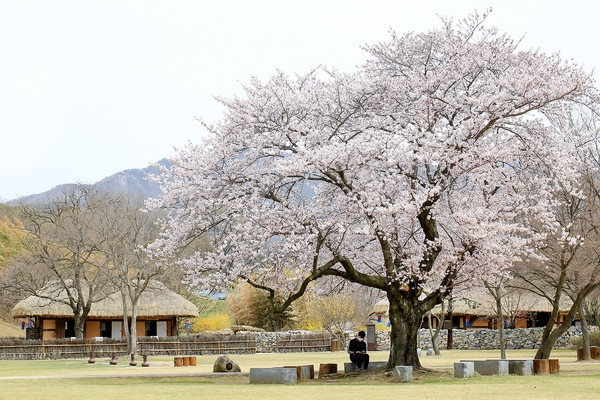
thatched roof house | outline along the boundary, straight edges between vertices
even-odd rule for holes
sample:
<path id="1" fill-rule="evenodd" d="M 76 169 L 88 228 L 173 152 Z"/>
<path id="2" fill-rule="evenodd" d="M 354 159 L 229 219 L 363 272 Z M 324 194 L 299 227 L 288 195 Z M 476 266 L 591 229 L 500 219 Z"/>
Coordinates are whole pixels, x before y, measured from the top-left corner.
<path id="1" fill-rule="evenodd" d="M 473 288 L 452 301 L 452 328 L 466 329 L 487 328 L 497 328 L 495 301 L 491 295 L 481 288 Z M 526 327 L 545 326 L 549 319 L 552 309 L 551 304 L 544 298 L 529 292 L 522 291 L 509 294 L 502 301 L 504 312 L 508 311 L 518 316 L 517 328 Z M 375 304 L 371 314 L 374 319 L 387 322 L 389 307 L 388 299 L 383 299 Z M 563 319 L 573 304 L 567 296 L 563 296 L 560 306 L 559 323 Z M 432 310 L 432 314 L 439 315 L 442 309 L 441 305 L 437 305 Z M 444 312 L 444 318 L 448 318 L 448 306 L 446 305 Z M 434 318 L 433 324 L 437 327 L 437 320 Z M 449 325 L 450 321 L 446 319 L 444 325 Z M 426 320 L 423 327 L 427 326 Z"/>
<path id="2" fill-rule="evenodd" d="M 12 313 L 13 318 L 29 318 L 31 327 L 30 337 L 37 336 L 42 339 L 70 337 L 74 335 L 74 321 L 72 309 L 65 303 L 67 295 L 65 290 L 54 285 L 49 285 L 38 292 L 40 296 L 31 296 L 21 301 L 13 308 Z M 187 300 L 168 289 L 165 285 L 158 281 L 152 281 L 142 294 L 138 303 L 137 330 L 139 336 L 175 336 L 177 332 L 176 317 L 198 317 L 197 307 Z M 120 293 L 116 292 L 97 302 L 93 303 L 86 321 L 85 330 L 85 337 L 104 337 L 121 338 L 123 330 L 123 307 Z"/>

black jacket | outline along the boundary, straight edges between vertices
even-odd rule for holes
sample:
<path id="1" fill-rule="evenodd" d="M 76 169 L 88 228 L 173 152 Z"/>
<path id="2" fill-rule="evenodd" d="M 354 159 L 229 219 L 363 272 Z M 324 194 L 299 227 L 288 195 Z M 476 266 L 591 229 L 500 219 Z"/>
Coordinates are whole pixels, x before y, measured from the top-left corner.
<path id="1" fill-rule="evenodd" d="M 359 341 L 355 338 L 356 339 L 352 339 L 349 343 L 348 352 L 350 354 L 354 354 L 359 351 L 363 351 L 366 352 L 367 348 L 366 343 L 363 339 L 363 341 Z"/>

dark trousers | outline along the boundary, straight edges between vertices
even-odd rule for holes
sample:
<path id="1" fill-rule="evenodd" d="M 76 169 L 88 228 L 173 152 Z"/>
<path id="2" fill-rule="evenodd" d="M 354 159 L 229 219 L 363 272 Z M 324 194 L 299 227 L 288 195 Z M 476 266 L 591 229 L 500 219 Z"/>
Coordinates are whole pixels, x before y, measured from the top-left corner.
<path id="1" fill-rule="evenodd" d="M 356 363 L 358 369 L 368 369 L 369 359 L 369 354 L 361 354 L 355 353 L 357 354 L 351 354 L 350 357 L 351 362 Z"/>

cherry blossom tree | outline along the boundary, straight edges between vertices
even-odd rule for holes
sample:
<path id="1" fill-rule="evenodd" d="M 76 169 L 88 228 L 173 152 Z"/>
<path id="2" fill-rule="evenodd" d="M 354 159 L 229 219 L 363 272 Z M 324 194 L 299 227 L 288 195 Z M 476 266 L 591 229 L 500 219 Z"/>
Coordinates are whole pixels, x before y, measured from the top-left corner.
<path id="1" fill-rule="evenodd" d="M 161 239 L 152 245 L 157 256 L 168 255 L 207 232 L 213 239 L 211 251 L 197 253 L 181 261 L 192 283 L 229 285 L 241 277 L 255 286 L 287 296 L 282 308 L 301 296 L 316 279 L 330 276 L 385 291 L 390 304 L 391 344 L 389 366 L 406 365 L 421 368 L 417 352 L 417 334 L 422 317 L 451 291 L 485 279 L 492 282 L 521 254 L 544 236 L 528 226 L 531 220 L 551 226 L 555 188 L 567 187 L 577 172 L 570 155 L 578 144 L 554 130 L 548 120 L 562 112 L 562 105 L 571 102 L 587 104 L 597 100 L 591 76 L 556 55 L 518 49 L 518 42 L 483 24 L 485 18 L 475 14 L 461 21 L 443 21 L 441 28 L 424 33 L 392 34 L 391 40 L 364 48 L 371 58 L 354 73 L 347 74 L 322 68 L 297 77 L 279 72 L 265 83 L 253 78 L 243 96 L 220 100 L 227 110 L 223 120 L 207 127 L 212 135 L 200 145 L 187 145 L 161 177 L 165 195 L 148 203 L 148 207 L 169 209 Z"/>

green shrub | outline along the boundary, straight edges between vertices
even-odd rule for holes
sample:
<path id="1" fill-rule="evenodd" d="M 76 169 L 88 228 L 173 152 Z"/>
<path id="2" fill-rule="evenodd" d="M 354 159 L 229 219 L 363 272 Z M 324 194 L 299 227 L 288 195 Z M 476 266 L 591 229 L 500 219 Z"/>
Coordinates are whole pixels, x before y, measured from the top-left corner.
<path id="1" fill-rule="evenodd" d="M 214 331 L 227 329 L 231 327 L 231 321 L 228 315 L 219 313 L 220 314 L 213 314 L 197 319 L 193 322 L 192 329 L 195 332 Z"/>

